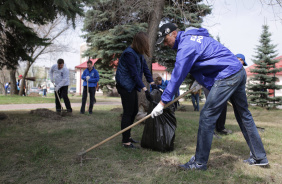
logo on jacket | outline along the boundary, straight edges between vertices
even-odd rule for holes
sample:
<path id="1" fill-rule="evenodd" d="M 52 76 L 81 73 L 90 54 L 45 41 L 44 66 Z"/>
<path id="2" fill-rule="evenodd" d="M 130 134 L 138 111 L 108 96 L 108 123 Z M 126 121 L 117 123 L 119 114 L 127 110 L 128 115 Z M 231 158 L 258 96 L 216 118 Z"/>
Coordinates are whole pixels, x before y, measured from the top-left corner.
<path id="1" fill-rule="evenodd" d="M 190 39 L 190 40 L 194 41 L 198 41 L 196 42 L 201 43 L 201 41 L 203 38 L 203 36 L 200 36 L 192 35 Z"/>
<path id="2" fill-rule="evenodd" d="M 91 75 L 93 78 L 94 74 L 94 73 L 92 73 Z"/>

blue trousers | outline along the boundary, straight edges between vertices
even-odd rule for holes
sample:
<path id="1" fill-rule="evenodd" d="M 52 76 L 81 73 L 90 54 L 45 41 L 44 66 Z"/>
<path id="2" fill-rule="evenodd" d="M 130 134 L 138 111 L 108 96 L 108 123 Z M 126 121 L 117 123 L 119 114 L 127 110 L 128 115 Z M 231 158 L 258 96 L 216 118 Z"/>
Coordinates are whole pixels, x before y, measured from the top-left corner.
<path id="1" fill-rule="evenodd" d="M 194 110 L 195 110 L 199 111 L 199 107 L 200 109 L 199 104 L 199 94 L 191 94 L 192 104 L 193 102 Z"/>
<path id="2" fill-rule="evenodd" d="M 230 99 L 233 106 L 234 112 L 238 123 L 246 141 L 253 155 L 255 160 L 261 160 L 266 159 L 266 155 L 264 147 L 251 114 L 248 109 L 248 105 L 247 100 L 245 89 L 246 79 L 246 71 L 242 68 L 239 72 L 227 78 L 216 81 L 211 89 L 204 106 L 200 114 L 199 127 L 198 131 L 196 152 L 195 157 L 195 162 L 203 164 L 207 164 L 210 152 L 213 137 L 213 133 L 216 125 L 216 122 L 220 115 L 222 110 L 226 104 L 227 100 Z"/>

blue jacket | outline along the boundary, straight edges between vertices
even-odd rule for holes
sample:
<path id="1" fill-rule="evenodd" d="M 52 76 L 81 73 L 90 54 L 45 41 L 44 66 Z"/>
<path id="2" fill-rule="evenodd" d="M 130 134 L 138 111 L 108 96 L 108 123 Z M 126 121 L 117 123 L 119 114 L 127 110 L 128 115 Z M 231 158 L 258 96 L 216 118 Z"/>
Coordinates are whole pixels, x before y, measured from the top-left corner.
<path id="1" fill-rule="evenodd" d="M 157 85 L 157 87 L 163 89 L 161 90 L 165 90 L 167 86 L 169 81 L 167 79 L 166 81 L 162 80 L 162 84 L 161 85 Z M 152 88 L 150 84 L 150 91 L 152 91 Z"/>
<path id="2" fill-rule="evenodd" d="M 86 76 L 90 76 L 90 79 L 88 81 L 88 87 L 96 87 L 97 85 L 98 80 L 99 82 L 99 74 L 97 70 L 93 67 L 93 68 L 90 72 L 88 68 L 85 69 L 81 77 L 82 80 L 84 80 L 83 85 L 83 86 L 87 86 Z"/>
<path id="3" fill-rule="evenodd" d="M 6 83 L 5 85 L 5 89 L 7 89 L 9 87 L 9 83 Z"/>
<path id="4" fill-rule="evenodd" d="M 198 28 L 194 28 L 178 32 L 173 49 L 177 49 L 177 54 L 176 58 L 175 67 L 172 73 L 171 79 L 167 87 L 162 96 L 162 100 L 165 104 L 171 101 L 173 96 L 189 72 L 198 82 L 200 84 L 209 90 L 211 89 L 215 81 L 226 78 L 238 72 L 242 67 L 241 63 L 232 52 L 217 41 L 210 37 L 208 32 L 205 28 L 196 29 Z"/>
<path id="5" fill-rule="evenodd" d="M 148 83 L 154 82 L 153 81 L 153 80 L 149 69 L 143 55 L 136 53 L 131 47 L 127 47 L 129 48 L 125 49 L 121 56 L 119 60 L 118 67 L 117 69 L 115 78 L 118 85 L 124 88 L 129 92 L 130 92 L 134 89 L 141 91 L 141 89 L 145 86 L 142 81 L 143 72 Z"/>

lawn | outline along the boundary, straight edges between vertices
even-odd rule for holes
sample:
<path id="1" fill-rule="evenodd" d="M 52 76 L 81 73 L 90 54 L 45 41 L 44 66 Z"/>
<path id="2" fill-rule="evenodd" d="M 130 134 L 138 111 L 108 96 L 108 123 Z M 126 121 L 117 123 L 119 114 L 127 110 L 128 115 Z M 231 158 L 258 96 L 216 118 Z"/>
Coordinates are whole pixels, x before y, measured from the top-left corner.
<path id="1" fill-rule="evenodd" d="M 35 96 L 20 96 L 16 95 L 12 96 L 11 95 L 3 96 L 5 95 L 0 95 L 0 105 L 7 104 L 31 104 L 50 103 L 54 103 L 54 94 L 48 94 L 48 96 L 47 97 Z M 120 101 L 120 98 L 114 97 L 108 97 L 100 96 L 96 96 L 96 98 L 99 102 L 116 101 Z M 81 103 L 82 97 L 80 96 L 73 96 L 69 94 L 69 98 L 71 103 Z M 62 101 L 63 103 L 63 100 Z"/>
<path id="2" fill-rule="evenodd" d="M 9 116 L 6 120 L 1 120 L 0 127 L 0 183 L 128 183 L 281 183 L 282 179 L 281 169 L 282 161 L 281 157 L 282 137 L 282 117 L 281 110 L 268 111 L 252 108 L 251 111 L 258 127 L 264 127 L 266 131 L 260 132 L 270 163 L 270 168 L 264 168 L 242 164 L 243 159 L 248 158 L 249 150 L 234 117 L 232 107 L 228 107 L 226 126 L 235 133 L 227 136 L 222 136 L 222 140 L 214 138 L 207 171 L 182 171 L 177 168 L 178 164 L 187 162 L 195 151 L 199 112 L 193 112 L 191 106 L 187 106 L 188 111 L 176 113 L 178 126 L 176 131 L 175 150 L 167 153 L 162 153 L 140 148 L 136 150 L 126 149 L 121 146 L 121 135 L 86 154 L 90 159 L 81 166 L 75 162 L 76 155 L 82 148 L 86 149 L 112 135 L 120 130 L 120 117 L 121 111 L 120 106 L 96 106 L 93 115 L 80 115 L 77 108 L 74 112 L 73 116 L 69 116 L 55 119 L 31 114 L 27 111 L 10 111 L 5 113 Z M 132 129 L 132 135 L 136 140 L 141 140 L 144 125 L 142 124 Z"/>

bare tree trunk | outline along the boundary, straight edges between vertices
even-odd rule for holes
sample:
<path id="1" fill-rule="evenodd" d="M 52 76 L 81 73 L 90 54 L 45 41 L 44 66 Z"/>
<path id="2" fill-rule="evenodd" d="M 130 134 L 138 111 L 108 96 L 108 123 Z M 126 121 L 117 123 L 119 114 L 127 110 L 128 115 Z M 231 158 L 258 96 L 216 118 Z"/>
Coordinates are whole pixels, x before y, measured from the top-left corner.
<path id="1" fill-rule="evenodd" d="M 163 15 L 164 6 L 165 4 L 165 0 L 154 0 L 154 7 L 153 7 L 151 12 L 150 13 L 148 23 L 148 29 L 147 31 L 149 39 L 150 51 L 151 56 L 150 58 L 146 57 L 147 64 L 152 74 L 152 59 L 155 48 L 155 44 L 159 27 L 160 22 Z M 144 105 L 145 111 L 148 111 L 148 107 L 149 105 L 148 101 L 147 101 L 144 93 L 138 93 L 138 97 L 139 107 L 142 103 L 143 107 Z M 144 76 L 143 78 L 143 82 L 149 91 L 149 85 L 146 80 Z"/>
<path id="2" fill-rule="evenodd" d="M 5 88 L 5 86 L 6 82 L 10 82 L 8 80 L 8 76 L 7 76 L 5 71 L 7 70 L 5 68 L 1 68 L 3 69 L 0 71 L 0 85 L 2 86 L 1 90 L 2 88 L 2 93 L 6 95 L 7 95 Z"/>
<path id="3" fill-rule="evenodd" d="M 11 69 L 10 72 L 10 83 L 11 81 L 10 88 L 10 94 L 13 95 L 18 94 L 17 86 L 16 82 L 17 84 L 15 75 L 16 73 L 16 69 Z"/>
<path id="4" fill-rule="evenodd" d="M 25 71 L 23 75 L 23 77 L 20 88 L 19 95 L 22 96 L 25 89 L 23 88 L 26 87 L 25 84 L 25 79 L 31 66 L 31 62 L 29 61 L 28 60 L 27 65 Z"/>

